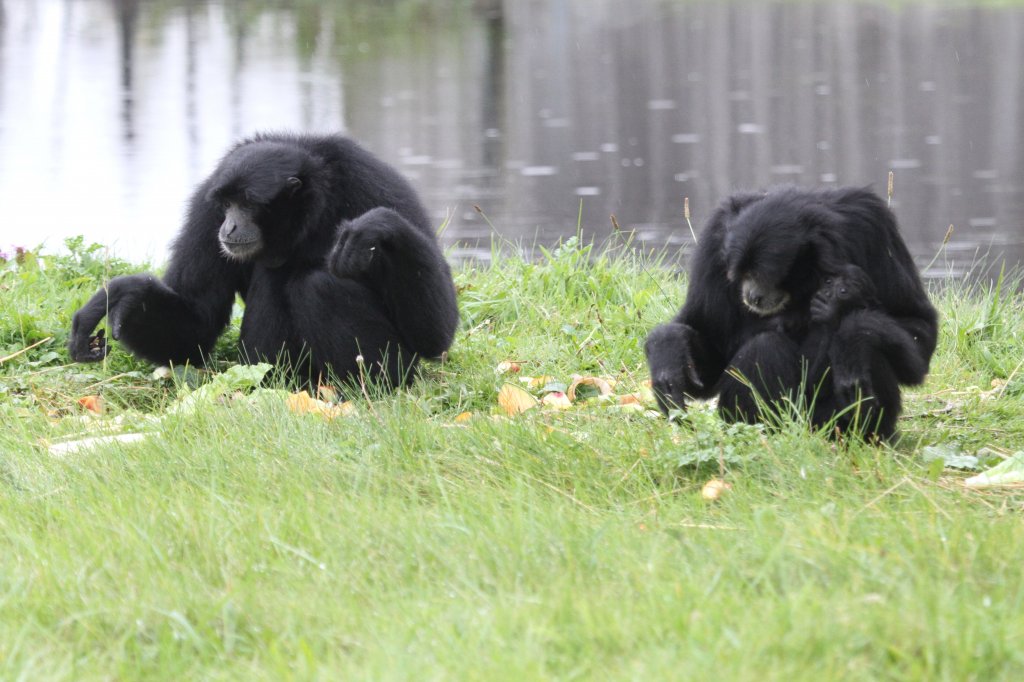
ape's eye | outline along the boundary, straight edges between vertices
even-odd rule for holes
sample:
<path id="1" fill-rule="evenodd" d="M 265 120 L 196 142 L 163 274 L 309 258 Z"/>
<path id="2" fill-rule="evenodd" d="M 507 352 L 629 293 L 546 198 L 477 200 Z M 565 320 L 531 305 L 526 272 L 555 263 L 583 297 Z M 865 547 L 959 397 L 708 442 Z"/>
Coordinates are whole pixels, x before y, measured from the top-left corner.
<path id="1" fill-rule="evenodd" d="M 842 295 L 846 295 L 847 291 L 848 290 L 844 287 L 841 287 L 839 291 L 840 294 Z"/>
<path id="2" fill-rule="evenodd" d="M 832 279 L 831 277 L 826 277 L 824 280 L 824 284 L 827 285 L 831 285 L 833 280 Z"/>

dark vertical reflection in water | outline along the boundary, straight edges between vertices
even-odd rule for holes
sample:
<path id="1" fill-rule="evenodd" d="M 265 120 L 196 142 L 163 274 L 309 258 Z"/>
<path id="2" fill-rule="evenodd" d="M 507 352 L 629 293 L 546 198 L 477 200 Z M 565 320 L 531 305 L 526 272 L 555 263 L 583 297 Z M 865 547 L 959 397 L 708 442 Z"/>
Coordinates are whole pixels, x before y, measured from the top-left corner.
<path id="1" fill-rule="evenodd" d="M 0 0 L 0 76 L 6 73 L 8 68 L 6 57 L 7 52 L 6 39 L 8 28 L 5 0 Z M 0 88 L 0 111 L 3 111 L 5 107 L 5 89 Z M 0 138 L 2 138 L 4 125 L 4 121 L 0 117 Z"/>
<path id="2" fill-rule="evenodd" d="M 122 131 L 124 141 L 130 147 L 135 138 L 135 112 L 134 49 L 139 11 L 138 0 L 114 0 L 114 5 L 118 30 L 119 65 L 121 96 L 121 107 Z"/>
<path id="3" fill-rule="evenodd" d="M 70 47 L 70 42 L 73 36 L 74 15 L 75 11 L 72 0 L 65 0 L 65 13 L 60 24 L 59 34 L 61 38 L 56 59 L 55 79 L 52 92 L 52 124 L 55 129 L 60 129 L 60 122 L 70 113 L 67 105 L 69 88 L 71 84 L 71 78 L 69 74 L 73 65 Z M 66 134 L 62 131 L 47 140 L 48 153 L 54 159 L 59 159 L 64 156 L 65 150 Z M 17 130 L 12 129 L 7 132 L 13 135 L 19 134 Z"/>
<path id="4" fill-rule="evenodd" d="M 243 74 L 246 62 L 247 27 L 248 23 L 243 15 L 244 9 L 229 3 L 226 7 L 227 20 L 231 29 L 233 53 L 233 58 L 231 67 L 230 92 L 231 128 L 232 136 L 238 138 L 250 131 L 245 131 L 242 121 L 243 85 Z"/>
<path id="5" fill-rule="evenodd" d="M 200 119 L 197 99 L 198 59 L 199 37 L 197 33 L 196 0 L 188 0 L 184 6 L 185 38 L 184 60 L 185 64 L 185 125 L 188 148 L 188 164 L 191 169 L 195 169 L 199 164 L 198 152 Z"/>
<path id="6" fill-rule="evenodd" d="M 506 104 L 505 100 L 506 80 L 505 45 L 506 35 L 503 9 L 499 0 L 478 3 L 478 11 L 484 27 L 485 40 L 484 63 L 481 82 L 481 116 L 482 128 L 481 157 L 482 165 L 496 176 L 500 165 L 504 157 L 503 132 L 505 125 Z"/>

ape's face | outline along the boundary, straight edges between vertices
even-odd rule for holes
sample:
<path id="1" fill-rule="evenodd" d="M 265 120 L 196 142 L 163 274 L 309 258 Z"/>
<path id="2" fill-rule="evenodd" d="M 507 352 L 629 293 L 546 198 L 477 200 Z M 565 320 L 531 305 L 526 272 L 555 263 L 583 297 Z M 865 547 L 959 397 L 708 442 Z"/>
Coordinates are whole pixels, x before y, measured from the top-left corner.
<path id="1" fill-rule="evenodd" d="M 262 141 L 247 144 L 232 151 L 223 160 L 211 178 L 206 200 L 223 211 L 223 221 L 219 228 L 218 237 L 221 250 L 229 259 L 244 262 L 259 260 L 265 264 L 282 263 L 295 243 L 301 239 L 304 226 L 304 180 L 313 172 L 311 156 L 293 146 L 271 141 Z"/>
<path id="2" fill-rule="evenodd" d="M 224 207 L 225 218 L 219 230 L 218 237 L 222 252 L 230 259 L 245 262 L 258 257 L 265 247 L 262 232 L 254 215 L 255 211 L 251 208 L 238 203 L 228 203 Z"/>
<path id="3" fill-rule="evenodd" d="M 247 197 L 245 191 L 223 189 L 213 193 L 213 198 L 221 203 L 224 213 L 224 219 L 219 229 L 218 238 L 222 251 L 228 258 L 243 262 L 247 262 L 266 256 L 268 249 L 281 246 L 273 244 L 274 232 L 271 228 L 281 221 L 275 214 L 283 209 L 288 210 L 286 204 L 302 186 L 301 180 L 293 175 L 280 181 L 280 186 L 267 203 L 258 203 Z"/>
<path id="4" fill-rule="evenodd" d="M 742 304 L 753 313 L 765 317 L 781 313 L 797 301 L 803 301 L 816 289 L 820 278 L 814 245 L 810 239 L 812 231 L 805 218 L 791 205 L 785 205 L 767 199 L 750 204 L 728 225 L 723 245 L 727 279 L 738 287 Z"/>

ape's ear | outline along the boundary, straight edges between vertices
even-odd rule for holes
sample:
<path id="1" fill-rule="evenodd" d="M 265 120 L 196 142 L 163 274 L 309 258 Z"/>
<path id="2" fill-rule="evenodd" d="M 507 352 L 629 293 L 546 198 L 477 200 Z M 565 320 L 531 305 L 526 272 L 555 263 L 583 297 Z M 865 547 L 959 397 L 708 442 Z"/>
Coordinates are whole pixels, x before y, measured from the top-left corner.
<path id="1" fill-rule="evenodd" d="M 728 212 L 734 215 L 740 212 L 749 205 L 765 198 L 767 194 L 763 193 L 737 192 L 730 196 L 727 200 Z"/>
<path id="2" fill-rule="evenodd" d="M 219 205 L 223 204 L 229 192 L 229 188 L 220 183 L 211 187 L 204 197 L 207 202 Z"/>
<path id="3" fill-rule="evenodd" d="M 297 177 L 292 176 L 286 179 L 286 185 L 290 196 L 294 195 L 302 186 L 302 181 Z"/>

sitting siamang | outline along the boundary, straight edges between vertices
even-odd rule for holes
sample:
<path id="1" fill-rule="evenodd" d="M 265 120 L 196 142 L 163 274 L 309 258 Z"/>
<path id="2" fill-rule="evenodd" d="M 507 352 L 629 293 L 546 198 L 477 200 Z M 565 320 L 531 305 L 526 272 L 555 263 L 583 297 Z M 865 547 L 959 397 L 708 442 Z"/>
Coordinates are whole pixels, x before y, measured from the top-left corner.
<path id="1" fill-rule="evenodd" d="M 340 136 L 262 134 L 235 145 L 193 194 L 184 226 L 174 243 L 171 260 L 162 280 L 146 273 L 114 278 L 74 315 L 69 342 L 70 356 L 77 361 L 98 361 L 109 351 L 102 332 L 92 335 L 97 324 L 106 314 L 112 335 L 137 356 L 155 363 L 201 363 L 228 322 L 237 292 L 246 304 L 240 334 L 243 360 L 281 362 L 303 382 L 353 379 L 361 370 L 393 387 L 406 384 L 417 357 L 437 357 L 450 347 L 459 316 L 452 276 L 424 209 L 410 184 L 396 171 L 351 140 Z"/>
<path id="2" fill-rule="evenodd" d="M 645 346 L 655 394 L 663 412 L 684 407 L 686 397 L 707 398 L 717 395 L 723 418 L 751 422 L 762 416 L 761 409 L 786 398 L 812 406 L 811 419 L 815 426 L 831 425 L 866 436 L 888 438 L 894 434 L 900 407 L 900 384 L 919 384 L 924 380 L 937 339 L 937 313 L 930 302 L 891 212 L 878 196 L 864 188 L 815 189 L 783 188 L 765 194 L 741 193 L 730 197 L 715 211 L 701 235 L 690 267 L 689 286 L 685 304 L 674 320 L 651 331 Z"/>

